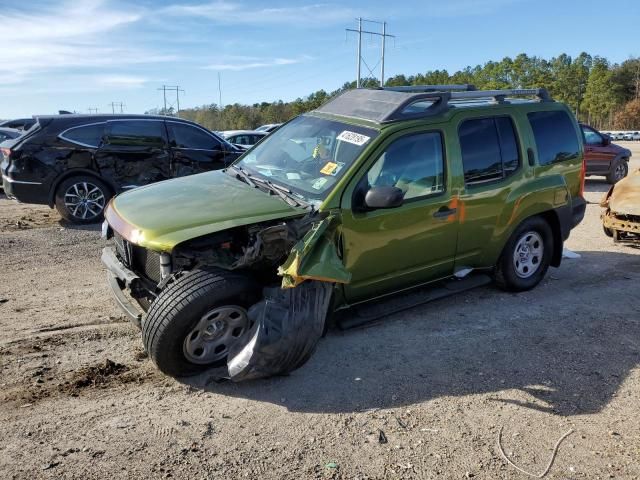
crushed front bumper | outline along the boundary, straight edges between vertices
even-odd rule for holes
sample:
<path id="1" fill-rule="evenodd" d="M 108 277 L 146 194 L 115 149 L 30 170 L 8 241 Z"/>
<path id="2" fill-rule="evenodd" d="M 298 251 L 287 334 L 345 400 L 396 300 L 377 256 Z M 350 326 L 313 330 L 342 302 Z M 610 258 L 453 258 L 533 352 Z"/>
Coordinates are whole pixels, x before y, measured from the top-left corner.
<path id="1" fill-rule="evenodd" d="M 135 325 L 140 329 L 141 325 L 142 313 L 130 300 L 124 293 L 124 289 L 137 290 L 140 279 L 134 272 L 130 270 L 118 259 L 114 250 L 112 247 L 104 247 L 102 253 L 101 260 L 107 269 L 107 280 L 117 303 Z"/>
<path id="2" fill-rule="evenodd" d="M 614 241 L 628 243 L 640 243 L 640 217 L 636 217 L 629 215 L 621 215 L 607 210 L 602 215 L 603 227 L 613 232 Z"/>

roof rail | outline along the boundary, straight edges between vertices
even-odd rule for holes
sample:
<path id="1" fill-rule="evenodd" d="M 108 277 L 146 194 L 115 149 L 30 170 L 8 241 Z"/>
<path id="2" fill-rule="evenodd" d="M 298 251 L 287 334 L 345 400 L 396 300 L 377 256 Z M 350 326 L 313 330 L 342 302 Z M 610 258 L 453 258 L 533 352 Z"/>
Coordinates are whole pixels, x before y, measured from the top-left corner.
<path id="1" fill-rule="evenodd" d="M 451 84 L 449 85 L 422 85 L 402 86 L 384 87 L 380 89 L 384 90 L 402 92 L 418 93 L 423 92 L 448 91 L 475 91 L 476 87 L 471 84 Z"/>
<path id="2" fill-rule="evenodd" d="M 552 101 L 552 99 L 548 92 L 545 88 L 533 88 L 531 89 L 512 89 L 490 90 L 468 91 L 456 91 L 451 93 L 451 99 L 455 100 L 462 99 L 468 99 L 491 98 L 501 103 L 508 96 L 536 96 L 542 101 Z"/>
<path id="3" fill-rule="evenodd" d="M 379 88 L 374 89 L 364 88 L 345 91 L 337 97 L 315 110 L 317 112 L 367 120 L 379 123 L 387 123 L 401 120 L 416 119 L 440 114 L 450 109 L 455 108 L 466 102 L 473 104 L 484 101 L 500 104 L 507 103 L 507 97 L 516 97 L 520 96 L 535 97 L 541 102 L 554 102 L 545 88 L 492 90 L 475 90 L 472 85 L 457 85 L 437 86 L 426 86 Z M 397 90 L 398 88 L 413 88 L 417 90 Z"/>

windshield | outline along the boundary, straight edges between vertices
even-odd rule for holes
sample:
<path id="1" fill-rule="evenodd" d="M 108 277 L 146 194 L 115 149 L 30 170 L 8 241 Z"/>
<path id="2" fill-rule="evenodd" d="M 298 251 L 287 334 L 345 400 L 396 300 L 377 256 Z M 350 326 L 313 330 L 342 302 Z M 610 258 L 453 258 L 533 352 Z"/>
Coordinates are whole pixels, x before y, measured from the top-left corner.
<path id="1" fill-rule="evenodd" d="M 323 200 L 342 176 L 356 160 L 366 146 L 378 134 L 376 130 L 310 116 L 300 116 L 268 136 L 234 165 L 243 169 L 250 175 L 263 179 L 284 187 L 310 200 Z"/>

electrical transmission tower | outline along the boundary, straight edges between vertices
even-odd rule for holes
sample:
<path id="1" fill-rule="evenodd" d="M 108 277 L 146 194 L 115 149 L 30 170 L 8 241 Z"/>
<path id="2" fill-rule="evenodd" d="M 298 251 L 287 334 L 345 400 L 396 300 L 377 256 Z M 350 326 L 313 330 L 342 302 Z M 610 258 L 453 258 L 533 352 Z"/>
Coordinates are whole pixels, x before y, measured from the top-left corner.
<path id="1" fill-rule="evenodd" d="M 91 107 L 87 108 L 87 109 L 90 114 L 94 113 L 97 114 L 98 112 L 98 108 L 96 107 Z"/>
<path id="2" fill-rule="evenodd" d="M 353 32 L 358 34 L 357 55 L 357 72 L 356 87 L 361 88 L 361 66 L 363 62 L 368 71 L 371 76 L 375 77 L 374 71 L 380 63 L 380 87 L 384 87 L 384 77 L 386 38 L 395 38 L 395 36 L 386 33 L 386 27 L 387 23 L 364 19 L 359 17 L 357 18 L 358 24 L 358 29 L 346 29 L 347 32 Z M 381 37 L 381 56 L 378 62 L 374 65 L 371 69 L 362 55 L 362 34 L 368 34 L 368 35 Z M 382 26 L 382 32 L 376 32 L 363 30 L 362 27 L 363 22 L 377 24 Z"/>
<path id="3" fill-rule="evenodd" d="M 163 91 L 164 110 L 164 114 L 167 115 L 167 91 L 175 91 L 176 97 L 176 113 L 179 114 L 180 110 L 180 106 L 179 99 L 180 93 L 185 93 L 185 91 L 178 86 L 171 86 L 163 85 L 162 87 L 157 89 Z M 173 106 L 170 101 L 170 106 Z"/>
<path id="4" fill-rule="evenodd" d="M 116 114 L 116 107 L 119 107 L 120 113 L 123 113 L 123 109 L 125 105 L 126 106 L 122 101 L 118 102 L 112 102 L 109 104 L 107 105 L 111 106 L 112 110 L 112 113 Z"/>

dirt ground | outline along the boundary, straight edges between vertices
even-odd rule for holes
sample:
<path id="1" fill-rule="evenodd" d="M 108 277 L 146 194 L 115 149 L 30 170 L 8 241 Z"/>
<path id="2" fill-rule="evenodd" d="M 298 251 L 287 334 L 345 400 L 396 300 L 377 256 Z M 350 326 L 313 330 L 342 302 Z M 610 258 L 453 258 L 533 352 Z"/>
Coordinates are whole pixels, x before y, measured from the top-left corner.
<path id="1" fill-rule="evenodd" d="M 640 249 L 615 245 L 602 232 L 597 204 L 588 205 L 586 218 L 565 245 L 582 257 L 565 260 L 559 269 L 551 269 L 543 283 L 530 293 L 508 294 L 489 286 L 405 311 L 366 328 L 329 332 L 310 361 L 290 376 L 238 384 L 216 382 L 207 374 L 181 382 L 161 375 L 146 358 L 138 331 L 121 313 L 110 295 L 99 259 L 102 245 L 97 227 L 79 228 L 61 224 L 57 213 L 45 207 L 22 205 L 0 198 L 0 478 L 54 478 L 242 478 L 271 479 L 342 478 L 357 479 L 388 478 L 527 478 L 502 460 L 497 441 L 502 427 L 504 451 L 520 466 L 536 474 L 544 471 L 558 439 L 572 428 L 573 432 L 561 445 L 548 479 L 640 478 L 640 307 Z M 587 183 L 587 200 L 597 203 L 607 188 L 602 178 Z M 632 168 L 640 168 L 640 145 L 636 143 Z"/>

